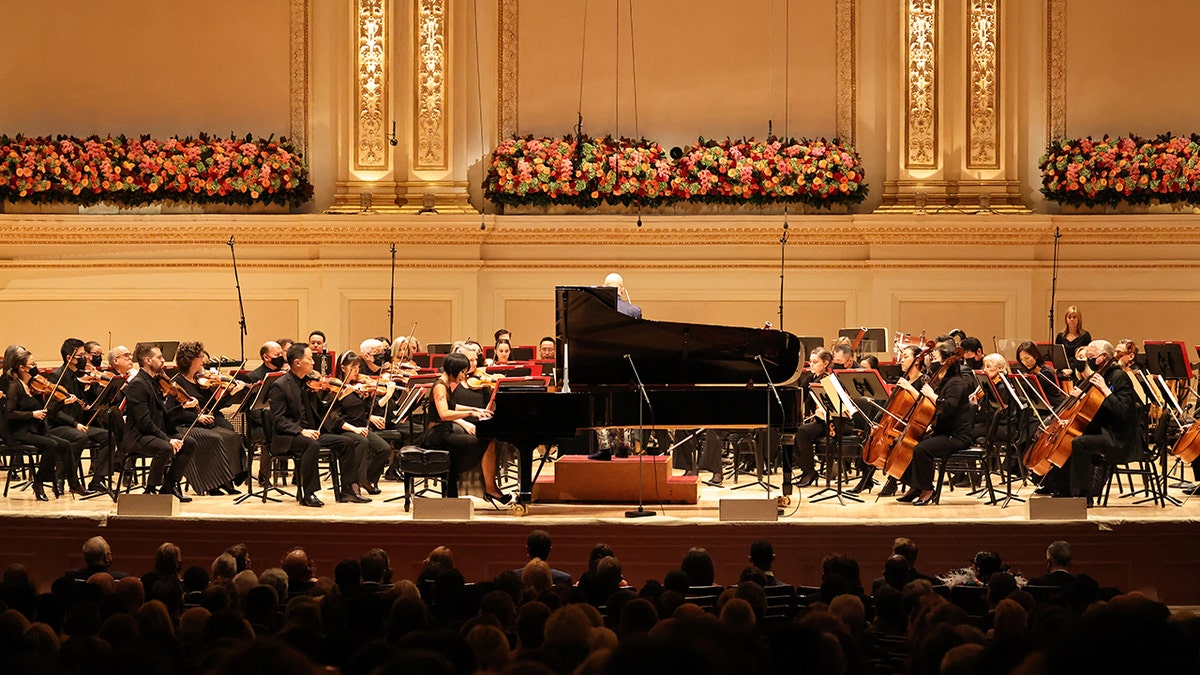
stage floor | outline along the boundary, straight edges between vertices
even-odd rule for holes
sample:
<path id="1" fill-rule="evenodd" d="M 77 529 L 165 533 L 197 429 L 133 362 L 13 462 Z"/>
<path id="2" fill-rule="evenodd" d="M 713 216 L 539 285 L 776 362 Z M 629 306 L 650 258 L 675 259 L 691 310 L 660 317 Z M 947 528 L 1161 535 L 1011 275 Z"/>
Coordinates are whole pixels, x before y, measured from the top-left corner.
<path id="1" fill-rule="evenodd" d="M 232 497 L 195 497 L 173 517 L 122 516 L 109 498 L 82 500 L 67 496 L 41 504 L 27 489 L 0 500 L 0 566 L 18 562 L 32 568 L 43 587 L 60 571 L 81 566 L 80 547 L 86 538 L 103 534 L 113 545 L 116 569 L 136 573 L 150 569 L 155 548 L 165 540 L 181 545 L 187 565 L 207 566 L 226 546 L 243 541 L 250 547 L 256 570 L 274 566 L 292 546 L 304 546 L 318 563 L 318 574 L 331 574 L 335 563 L 379 545 L 389 552 L 397 577 L 414 578 L 426 554 L 436 545 L 450 545 L 467 580 L 487 579 L 524 564 L 524 538 L 533 528 L 549 530 L 554 542 L 551 564 L 577 576 L 584 570 L 591 545 L 604 541 L 613 547 L 631 584 L 637 585 L 677 567 L 688 547 L 703 546 L 713 554 L 720 583 L 733 583 L 746 563 L 749 544 L 756 538 L 770 539 L 776 547 L 776 575 L 792 584 L 819 585 L 821 558 L 834 551 L 859 559 L 865 584 L 880 574 L 894 536 L 913 537 L 922 548 L 917 567 L 930 574 L 965 566 L 977 550 L 996 550 L 1016 571 L 1032 577 L 1043 572 L 1045 546 L 1059 538 L 1073 543 L 1077 569 L 1121 590 L 1139 590 L 1175 605 L 1200 605 L 1200 498 L 1164 508 L 1112 496 L 1109 507 L 1089 509 L 1086 520 L 1058 521 L 1030 520 L 1026 504 L 988 505 L 960 489 L 944 491 L 941 504 L 917 507 L 864 493 L 864 502 L 810 501 L 819 488 L 802 489 L 777 522 L 722 522 L 718 516 L 721 499 L 767 499 L 768 493 L 758 485 L 735 490 L 729 481 L 721 488 L 702 485 L 697 505 L 658 504 L 654 485 L 646 485 L 644 507 L 657 515 L 634 519 L 624 517 L 637 504 L 532 504 L 524 517 L 497 510 L 475 496 L 472 520 L 444 521 L 414 520 L 399 501 L 383 501 L 402 494 L 402 483 L 382 482 L 383 493 L 368 504 L 337 504 L 328 488 L 320 493 L 325 508 L 305 508 L 290 500 L 264 504 L 255 499 L 238 505 Z M 1033 486 L 1024 486 L 1018 495 L 1029 498 Z M 1170 490 L 1174 497 L 1186 499 L 1177 488 Z"/>

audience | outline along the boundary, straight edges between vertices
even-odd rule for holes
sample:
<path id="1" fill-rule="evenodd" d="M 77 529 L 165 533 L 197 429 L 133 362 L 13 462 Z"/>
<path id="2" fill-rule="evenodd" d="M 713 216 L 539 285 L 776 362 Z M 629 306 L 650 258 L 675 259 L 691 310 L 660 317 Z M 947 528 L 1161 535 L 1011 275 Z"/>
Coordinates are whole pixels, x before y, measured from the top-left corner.
<path id="1" fill-rule="evenodd" d="M 103 568 L 112 562 L 105 542 L 92 539 L 84 548 L 85 570 L 69 571 L 40 596 L 28 570 L 16 564 L 4 571 L 0 593 L 0 673 L 105 673 L 109 672 L 249 674 L 340 672 L 346 675 L 408 673 L 589 674 L 690 673 L 912 673 L 1200 672 L 1200 619 L 1137 595 L 1102 588 L 1086 575 L 1070 576 L 1058 603 L 1034 598 L 993 552 L 975 556 L 971 576 L 986 592 L 986 616 L 975 613 L 914 571 L 913 560 L 897 545 L 872 596 L 863 596 L 858 562 L 839 553 L 823 557 L 820 596 L 779 603 L 792 589 L 768 574 L 775 555 L 768 541 L 755 541 L 739 583 L 724 588 L 715 606 L 706 610 L 684 599 L 689 587 L 732 582 L 716 577 L 712 557 L 702 548 L 689 549 L 678 569 L 635 590 L 624 585 L 619 562 L 608 546 L 598 545 L 578 587 L 557 583 L 532 534 L 528 561 L 519 574 L 508 570 L 491 580 L 464 580 L 447 547 L 438 547 L 427 556 L 417 582 L 394 578 L 387 552 L 377 547 L 335 566 L 333 579 L 316 577 L 314 564 L 302 547 L 289 550 L 278 567 L 254 576 L 244 546 L 222 553 L 209 568 L 184 565 L 178 546 L 160 546 L 152 572 L 116 579 Z M 1048 587 L 1070 572 L 1070 545 L 1058 540 L 1047 550 Z"/>

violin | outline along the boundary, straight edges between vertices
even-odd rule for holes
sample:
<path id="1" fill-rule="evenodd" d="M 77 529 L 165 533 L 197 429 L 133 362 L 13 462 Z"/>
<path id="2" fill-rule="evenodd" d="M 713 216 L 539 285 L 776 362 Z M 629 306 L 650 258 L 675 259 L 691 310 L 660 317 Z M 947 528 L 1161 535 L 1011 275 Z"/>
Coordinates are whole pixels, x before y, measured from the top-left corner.
<path id="1" fill-rule="evenodd" d="M 173 398 L 181 404 L 185 404 L 192 400 L 192 396 L 178 384 L 170 379 L 164 373 L 159 373 L 155 379 L 164 397 Z"/>
<path id="2" fill-rule="evenodd" d="M 230 375 L 222 375 L 215 371 L 203 371 L 195 378 L 195 383 L 199 386 L 205 388 L 215 388 L 223 385 L 227 385 L 240 382 Z"/>
<path id="3" fill-rule="evenodd" d="M 60 384 L 51 383 L 48 379 L 41 375 L 37 375 L 30 378 L 29 383 L 30 389 L 39 394 L 46 396 L 52 396 L 53 399 L 59 401 L 66 401 L 74 396 Z"/>
<path id="4" fill-rule="evenodd" d="M 89 371 L 77 377 L 77 381 L 84 384 L 107 384 L 115 377 L 114 373 L 107 371 Z"/>
<path id="5" fill-rule="evenodd" d="M 479 368 L 469 377 L 465 383 L 468 388 L 473 389 L 480 389 L 486 386 L 493 386 L 504 376 L 496 374 L 488 374 L 483 368 Z"/>

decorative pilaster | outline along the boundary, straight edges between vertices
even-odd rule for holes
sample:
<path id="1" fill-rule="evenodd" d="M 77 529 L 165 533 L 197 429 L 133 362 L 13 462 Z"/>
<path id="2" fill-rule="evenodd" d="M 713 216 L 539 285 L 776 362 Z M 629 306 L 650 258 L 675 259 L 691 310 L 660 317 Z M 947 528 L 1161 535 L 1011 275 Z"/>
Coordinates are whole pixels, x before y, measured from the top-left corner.
<path id="1" fill-rule="evenodd" d="M 309 31 L 311 11 L 310 0 L 291 0 L 289 21 L 291 38 L 289 47 L 290 97 L 290 123 L 289 138 L 304 155 L 308 156 L 309 80 L 310 35 Z"/>
<path id="2" fill-rule="evenodd" d="M 905 14 L 906 75 L 905 94 L 906 101 L 905 122 L 905 169 L 937 169 L 939 164 L 938 149 L 938 36 L 938 0 L 908 0 Z"/>
<path id="3" fill-rule="evenodd" d="M 355 155 L 354 166 L 355 170 L 386 171 L 389 167 L 387 152 L 388 140 L 386 121 L 387 117 L 388 85 L 387 52 L 387 29 L 386 22 L 388 0 L 357 0 L 357 20 L 356 101 L 357 105 L 354 143 Z"/>
<path id="4" fill-rule="evenodd" d="M 498 11 L 498 79 L 498 103 L 497 107 L 499 138 L 503 139 L 514 135 L 519 128 L 517 91 L 518 87 L 518 0 L 499 0 Z M 852 2 L 852 0 L 841 0 L 841 2 Z"/>
<path id="5" fill-rule="evenodd" d="M 967 168 L 972 169 L 1000 169 L 998 153 L 1000 144 L 999 75 L 999 0 L 971 0 L 969 11 L 968 52 Z"/>
<path id="6" fill-rule="evenodd" d="M 1065 91 L 1066 67 L 1066 0 L 1047 0 L 1046 30 L 1047 34 L 1047 65 L 1046 90 L 1047 112 L 1046 141 L 1066 138 L 1066 95 Z"/>

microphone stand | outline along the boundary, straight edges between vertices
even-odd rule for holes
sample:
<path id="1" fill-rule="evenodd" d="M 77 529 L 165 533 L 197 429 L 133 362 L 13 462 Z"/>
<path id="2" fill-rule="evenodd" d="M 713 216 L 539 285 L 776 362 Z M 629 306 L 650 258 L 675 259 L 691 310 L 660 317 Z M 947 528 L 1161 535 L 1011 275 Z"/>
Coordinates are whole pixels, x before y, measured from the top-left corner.
<path id="1" fill-rule="evenodd" d="M 245 315 L 242 295 L 236 260 L 235 245 L 234 237 L 232 234 L 227 244 L 230 248 L 233 265 L 233 269 L 235 276 L 235 285 L 238 296 L 240 317 L 239 321 L 240 331 L 240 353 L 241 361 L 245 362 L 245 338 L 248 332 Z"/>
<path id="2" fill-rule="evenodd" d="M 643 504 L 643 460 L 645 452 L 644 442 L 644 436 L 643 403 L 647 407 L 652 409 L 646 390 L 630 354 L 625 354 L 624 358 L 629 362 L 640 393 L 639 402 L 639 437 L 643 444 L 642 450 L 638 455 L 638 464 L 639 492 L 637 509 L 625 512 L 625 518 L 637 518 L 655 516 L 657 512 L 645 510 Z"/>
<path id="3" fill-rule="evenodd" d="M 767 384 L 768 390 L 771 395 L 767 397 L 766 416 L 767 426 L 765 456 L 761 461 L 769 467 L 771 431 L 771 401 L 772 395 L 781 412 L 781 421 L 786 421 L 786 409 L 783 404 L 777 388 L 773 381 L 761 355 L 754 356 L 762 368 Z M 781 462 L 783 474 L 782 494 L 789 497 L 792 491 L 792 477 L 791 452 L 782 452 L 782 441 L 780 444 Z M 771 474 L 764 482 L 761 477 L 761 463 L 759 470 L 760 478 L 759 482 L 763 484 L 766 490 L 768 499 L 770 499 L 772 486 L 769 479 Z"/>
<path id="4" fill-rule="evenodd" d="M 395 271 L 396 249 L 394 241 L 390 246 L 391 260 L 391 281 L 389 305 L 388 311 L 389 323 L 389 350 L 395 341 L 394 324 L 394 304 L 395 282 Z"/>
<path id="5" fill-rule="evenodd" d="M 779 330 L 783 332 L 784 328 L 783 317 L 784 319 L 784 295 L 785 263 L 786 245 L 788 238 L 787 206 L 785 204 L 784 211 L 784 218 L 782 234 L 780 240 L 780 285 L 779 306 L 778 310 L 779 318 Z"/>
<path id="6" fill-rule="evenodd" d="M 1055 336 L 1055 303 L 1058 263 L 1059 241 L 1061 236 L 1059 227 L 1056 226 L 1054 235 L 1053 248 L 1052 278 L 1051 297 L 1048 315 L 1049 319 L 1049 334 L 1048 341 L 1053 344 Z"/>

